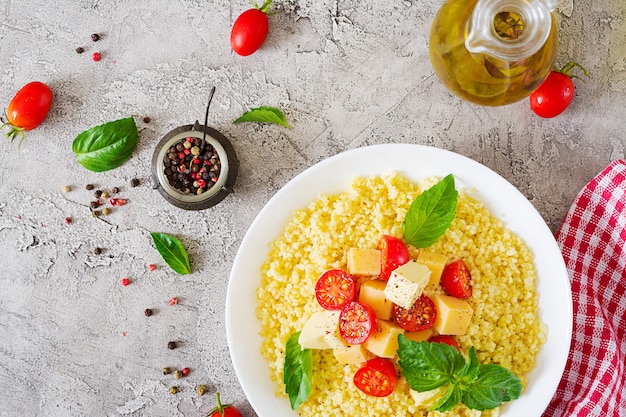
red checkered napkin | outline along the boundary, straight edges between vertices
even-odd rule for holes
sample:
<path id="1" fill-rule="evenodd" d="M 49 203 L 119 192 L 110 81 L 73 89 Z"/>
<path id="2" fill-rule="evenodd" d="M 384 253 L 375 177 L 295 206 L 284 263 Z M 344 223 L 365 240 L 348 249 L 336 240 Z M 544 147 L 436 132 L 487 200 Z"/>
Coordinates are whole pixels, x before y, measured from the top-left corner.
<path id="1" fill-rule="evenodd" d="M 612 163 L 582 189 L 569 211 L 556 235 L 567 267 L 571 283 L 573 300 L 573 332 L 570 351 L 565 371 L 557 390 L 543 417 L 626 417 L 626 411 L 626 316 L 626 160 L 617 160 Z"/>

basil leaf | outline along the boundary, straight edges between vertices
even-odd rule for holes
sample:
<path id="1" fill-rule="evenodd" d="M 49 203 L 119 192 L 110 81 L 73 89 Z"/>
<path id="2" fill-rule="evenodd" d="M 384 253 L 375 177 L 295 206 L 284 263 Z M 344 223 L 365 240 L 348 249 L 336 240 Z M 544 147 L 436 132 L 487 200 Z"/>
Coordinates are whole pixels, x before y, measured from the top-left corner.
<path id="1" fill-rule="evenodd" d="M 310 349 L 303 349 L 299 343 L 300 332 L 296 332 L 291 335 L 286 343 L 284 367 L 283 370 L 285 389 L 289 397 L 292 410 L 294 410 L 300 405 L 307 400 L 311 390 L 312 370 L 312 353 Z"/>
<path id="2" fill-rule="evenodd" d="M 435 411 L 444 412 L 449 411 L 455 407 L 461 400 L 462 396 L 462 391 L 457 385 L 453 384 L 449 384 L 446 392 L 429 411 Z"/>
<path id="3" fill-rule="evenodd" d="M 79 134 L 73 142 L 72 149 L 79 163 L 89 170 L 96 172 L 103 172 L 118 167 L 129 158 L 137 146 L 138 134 L 134 119 L 132 117 L 128 117 L 91 128 Z"/>
<path id="4" fill-rule="evenodd" d="M 256 122 L 276 124 L 281 125 L 287 128 L 290 128 L 285 116 L 280 109 L 268 106 L 262 106 L 250 110 L 238 118 L 232 123 L 251 122 Z"/>
<path id="5" fill-rule="evenodd" d="M 427 248 L 437 241 L 445 232 L 450 226 L 455 216 L 458 193 L 455 188 L 454 178 L 452 174 L 449 174 L 436 184 L 416 197 L 412 203 L 402 223 L 402 229 L 405 241 L 417 248 Z"/>
<path id="6" fill-rule="evenodd" d="M 465 405 L 469 408 L 481 411 L 494 408 L 499 406 L 503 403 L 509 401 L 519 398 L 522 387 L 520 380 L 511 372 L 507 369 L 498 365 L 492 364 L 480 365 L 480 369 L 477 379 L 472 385 L 472 389 L 464 392 L 462 400 Z"/>
<path id="7" fill-rule="evenodd" d="M 185 249 L 180 241 L 174 237 L 167 234 L 151 232 L 151 235 L 156 248 L 166 263 L 176 272 L 183 275 L 191 273 L 191 269 L 189 259 Z"/>

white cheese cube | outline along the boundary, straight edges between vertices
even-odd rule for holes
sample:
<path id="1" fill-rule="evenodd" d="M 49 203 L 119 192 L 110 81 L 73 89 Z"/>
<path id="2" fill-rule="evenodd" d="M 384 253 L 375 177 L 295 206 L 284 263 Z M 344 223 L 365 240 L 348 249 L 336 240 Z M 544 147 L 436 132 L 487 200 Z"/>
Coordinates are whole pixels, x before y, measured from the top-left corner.
<path id="1" fill-rule="evenodd" d="M 408 310 L 412 306 L 422 293 L 424 289 L 429 283 L 431 272 L 428 267 L 413 260 L 401 266 L 392 272 L 384 291 L 386 297 L 394 303 Z"/>
<path id="2" fill-rule="evenodd" d="M 376 276 L 380 274 L 381 270 L 381 251 L 376 249 L 368 249 L 350 248 L 347 257 L 347 265 L 348 273 L 355 276 Z"/>
<path id="3" fill-rule="evenodd" d="M 391 319 L 393 312 L 393 302 L 386 298 L 384 291 L 387 283 L 384 281 L 376 279 L 363 282 L 360 288 L 358 301 L 371 307 L 375 311 L 377 318 L 385 320 Z"/>
<path id="4" fill-rule="evenodd" d="M 340 311 L 334 311 L 324 310 L 313 314 L 305 324 L 299 337 L 299 343 L 303 349 L 331 349 L 345 347 L 346 345 L 339 333 L 338 326 Z"/>
<path id="5" fill-rule="evenodd" d="M 467 301 L 455 297 L 444 295 L 436 295 L 432 298 L 437 310 L 437 315 L 433 327 L 439 334 L 450 335 L 464 335 L 469 327 L 470 321 L 473 315 L 473 309 Z"/>

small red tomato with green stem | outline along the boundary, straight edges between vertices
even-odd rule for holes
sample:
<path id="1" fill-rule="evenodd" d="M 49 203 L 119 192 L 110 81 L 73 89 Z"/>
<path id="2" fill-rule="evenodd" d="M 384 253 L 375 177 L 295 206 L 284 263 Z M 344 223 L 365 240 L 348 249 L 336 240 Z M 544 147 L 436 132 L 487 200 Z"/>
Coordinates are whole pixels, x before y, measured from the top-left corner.
<path id="1" fill-rule="evenodd" d="M 543 82 L 530 96 L 530 108 L 539 116 L 545 118 L 552 118 L 562 113 L 569 105 L 574 97 L 575 87 L 572 78 L 577 76 L 571 75 L 571 71 L 576 67 L 580 68 L 583 72 L 585 76 L 589 76 L 589 72 L 581 65 L 575 62 L 569 62 L 560 69 L 554 69 Z"/>
<path id="2" fill-rule="evenodd" d="M 253 2 L 254 7 L 243 12 L 235 21 L 232 28 L 230 39 L 231 47 L 233 51 L 242 56 L 246 56 L 250 55 L 259 49 L 264 42 L 267 36 L 269 27 L 267 15 L 271 6 L 272 0 L 267 0 L 260 6 Z"/>
<path id="3" fill-rule="evenodd" d="M 220 396 L 219 392 L 216 392 L 216 397 L 217 405 L 214 409 L 210 411 L 207 417 L 242 417 L 242 415 L 232 404 L 228 404 L 222 405 L 220 400 Z"/>
<path id="4" fill-rule="evenodd" d="M 13 142 L 18 135 L 21 135 L 20 145 L 25 137 L 24 132 L 29 131 L 37 127 L 43 122 L 47 115 L 51 106 L 53 97 L 51 89 L 45 84 L 36 80 L 27 84 L 18 91 L 9 104 L 6 114 L 7 122 L 1 125 L 0 129 L 9 125 L 10 129 L 6 136 Z"/>

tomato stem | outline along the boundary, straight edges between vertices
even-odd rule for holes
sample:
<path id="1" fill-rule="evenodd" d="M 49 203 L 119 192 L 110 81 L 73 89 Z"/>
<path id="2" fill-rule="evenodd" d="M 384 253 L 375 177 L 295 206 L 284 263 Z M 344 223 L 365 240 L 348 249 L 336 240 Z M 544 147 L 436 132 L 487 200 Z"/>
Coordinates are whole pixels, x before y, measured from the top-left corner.
<path id="1" fill-rule="evenodd" d="M 224 410 L 227 408 L 232 406 L 232 404 L 228 404 L 222 405 L 221 402 L 220 397 L 220 393 L 216 391 L 216 396 L 217 406 L 210 411 L 207 416 L 208 417 L 212 416 L 215 412 L 219 412 L 220 416 L 224 417 Z"/>
<path id="2" fill-rule="evenodd" d="M 560 69 L 559 70 L 556 66 L 554 70 L 565 75 L 571 78 L 576 78 L 580 79 L 580 77 L 573 75 L 571 75 L 571 71 L 576 67 L 580 68 L 583 72 L 585 76 L 589 76 L 590 75 L 588 70 L 580 64 L 577 63 L 577 62 L 571 61 L 566 64 Z"/>
<path id="3" fill-rule="evenodd" d="M 272 0 L 265 0 L 265 2 L 260 6 L 259 6 L 254 2 L 252 2 L 255 8 L 262 12 L 266 14 L 268 13 L 272 3 Z"/>

